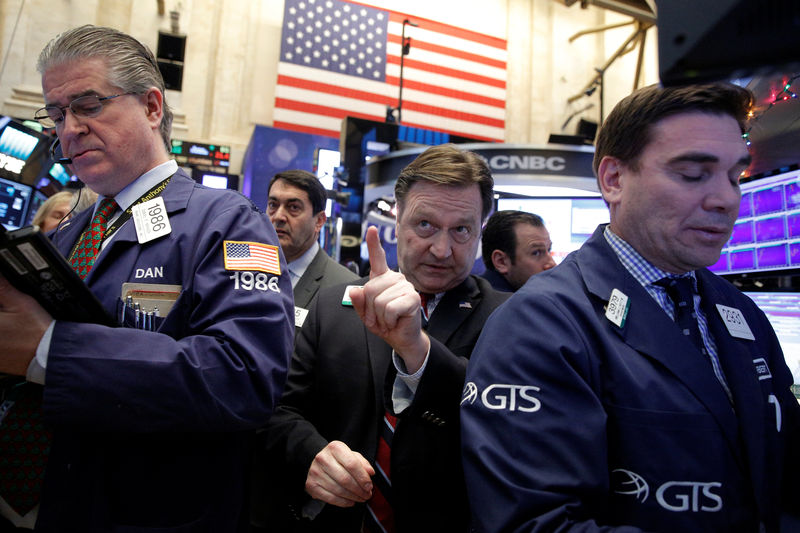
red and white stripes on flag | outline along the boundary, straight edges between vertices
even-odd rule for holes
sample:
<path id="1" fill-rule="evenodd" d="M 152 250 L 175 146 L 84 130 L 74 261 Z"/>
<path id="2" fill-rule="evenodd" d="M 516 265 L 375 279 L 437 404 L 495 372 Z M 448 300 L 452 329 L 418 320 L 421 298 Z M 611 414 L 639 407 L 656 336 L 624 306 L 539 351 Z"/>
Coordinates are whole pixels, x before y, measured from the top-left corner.
<path id="1" fill-rule="evenodd" d="M 264 272 L 279 275 L 281 274 L 278 247 L 274 245 L 263 244 L 254 242 L 230 241 L 225 240 L 224 243 L 224 265 L 226 270 L 237 271 L 243 271 L 247 270 Z"/>
<path id="2" fill-rule="evenodd" d="M 505 40 L 438 22 L 341 0 L 286 0 L 274 114 L 274 127 L 339 138 L 342 118 L 349 116 L 384 122 L 387 106 L 397 107 L 403 20 L 408 19 L 420 26 L 406 25 L 406 36 L 411 38 L 410 52 L 404 59 L 402 124 L 490 141 L 504 141 L 507 53 Z"/>

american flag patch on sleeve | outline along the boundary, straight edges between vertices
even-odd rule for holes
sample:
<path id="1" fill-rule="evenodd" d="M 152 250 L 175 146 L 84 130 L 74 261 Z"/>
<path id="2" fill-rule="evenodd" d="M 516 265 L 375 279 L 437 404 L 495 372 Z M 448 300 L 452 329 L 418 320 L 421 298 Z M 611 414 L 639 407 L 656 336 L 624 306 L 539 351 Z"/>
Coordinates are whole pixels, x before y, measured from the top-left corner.
<path id="1" fill-rule="evenodd" d="M 260 271 L 277 275 L 281 275 L 278 246 L 252 242 L 230 241 L 225 240 L 224 243 L 224 265 L 226 270 L 241 271 L 251 270 Z"/>

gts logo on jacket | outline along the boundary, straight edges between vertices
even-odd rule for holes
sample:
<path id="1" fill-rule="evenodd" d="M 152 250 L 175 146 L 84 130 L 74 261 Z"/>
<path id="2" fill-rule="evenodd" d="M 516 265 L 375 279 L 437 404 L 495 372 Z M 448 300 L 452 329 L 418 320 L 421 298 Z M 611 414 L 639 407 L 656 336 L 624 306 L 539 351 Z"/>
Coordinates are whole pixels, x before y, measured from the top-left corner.
<path id="1" fill-rule="evenodd" d="M 492 384 L 485 388 L 480 395 L 481 403 L 487 408 L 493 410 L 506 410 L 510 411 L 535 412 L 541 408 L 541 401 L 532 394 L 540 392 L 540 388 L 532 385 L 498 384 Z M 479 396 L 477 385 L 473 382 L 468 382 L 464 389 L 461 404 L 467 403 L 473 404 Z"/>
<path id="2" fill-rule="evenodd" d="M 723 509 L 723 499 L 715 490 L 723 485 L 719 482 L 673 481 L 666 481 L 656 491 L 655 498 L 659 505 L 666 510 L 674 512 L 717 512 Z M 649 484 L 643 477 L 629 470 L 618 468 L 611 471 L 611 481 L 613 493 L 632 497 L 637 501 L 643 503 L 647 500 L 650 494 Z"/>

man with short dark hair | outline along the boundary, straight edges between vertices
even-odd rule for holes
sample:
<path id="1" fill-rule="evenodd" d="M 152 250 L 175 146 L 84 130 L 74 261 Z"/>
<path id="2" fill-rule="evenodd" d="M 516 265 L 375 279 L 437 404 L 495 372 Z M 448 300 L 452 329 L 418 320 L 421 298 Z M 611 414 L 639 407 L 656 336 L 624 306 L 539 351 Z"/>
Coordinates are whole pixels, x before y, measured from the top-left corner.
<path id="1" fill-rule="evenodd" d="M 276 231 L 288 263 L 287 267 L 292 281 L 296 312 L 296 325 L 301 326 L 308 306 L 320 288 L 352 281 L 358 278 L 356 274 L 330 258 L 318 243 L 319 232 L 326 220 L 325 208 L 327 199 L 325 190 L 318 178 L 309 172 L 301 170 L 288 170 L 275 175 L 270 182 L 268 196 L 267 213 Z"/>
<path id="2" fill-rule="evenodd" d="M 357 275 L 332 259 L 318 244 L 319 232 L 326 220 L 325 210 L 327 197 L 325 189 L 318 178 L 308 171 L 300 170 L 288 170 L 276 174 L 270 182 L 268 196 L 267 213 L 275 228 L 288 263 L 287 268 L 292 282 L 295 306 L 295 325 L 297 333 L 307 317 L 309 305 L 321 288 L 352 282 L 358 279 Z M 276 487 L 269 487 L 275 471 L 266 467 L 262 449 L 256 449 L 253 468 L 251 502 L 251 521 L 252 531 L 271 531 L 276 525 L 270 523 L 270 508 L 280 493 L 272 494 Z"/>
<path id="3" fill-rule="evenodd" d="M 479 242 L 482 221 L 491 209 L 493 180 L 485 161 L 450 144 L 427 149 L 401 172 L 394 189 L 397 200 L 397 246 L 399 273 L 389 270 L 374 226 L 366 232 L 372 274 L 358 282 L 362 287 L 332 287 L 321 289 L 299 334 L 285 394 L 266 431 L 272 481 L 287 505 L 266 523 L 277 531 L 330 531 L 359 533 L 365 528 L 394 527 L 399 532 L 467 531 L 468 515 L 458 442 L 458 407 L 467 359 L 488 315 L 506 298 L 481 278 L 470 275 Z"/>
<path id="4" fill-rule="evenodd" d="M 524 285 L 531 276 L 554 267 L 555 263 L 551 254 L 552 242 L 542 219 L 538 215 L 516 210 L 496 211 L 488 220 L 482 233 L 482 258 L 486 268 L 483 277 L 489 281 L 496 290 L 507 292 L 514 292 Z"/>
<path id="5" fill-rule="evenodd" d="M 782 513 L 797 515 L 800 469 L 800 406 L 789 389 L 793 381 L 770 322 L 749 298 L 705 268 L 715 263 L 731 234 L 740 206 L 739 177 L 752 160 L 743 137 L 745 119 L 752 103 L 752 93 L 733 84 L 643 88 L 622 100 L 606 119 L 598 136 L 594 165 L 600 189 L 610 209 L 610 225 L 600 225 L 591 238 L 556 268 L 534 277 L 489 319 L 471 360 L 461 409 L 465 475 L 479 532 L 601 531 L 640 532 L 781 532 Z"/>
<path id="6" fill-rule="evenodd" d="M 75 216 L 55 233 L 53 240 L 110 315 L 120 321 L 118 327 L 53 319 L 37 302 L 0 279 L 0 371 L 4 386 L 14 374 L 16 383 L 4 389 L 0 435 L 0 514 L 1 532 L 14 525 L 44 532 L 107 533 L 115 531 L 206 532 L 242 532 L 247 526 L 246 500 L 249 458 L 254 431 L 269 418 L 283 388 L 292 346 L 291 289 L 275 233 L 267 219 L 251 202 L 236 192 L 207 189 L 188 177 L 168 155 L 171 114 L 165 100 L 164 83 L 152 52 L 133 37 L 111 28 L 84 26 L 61 33 L 43 49 L 38 63 L 46 106 L 35 113 L 38 121 L 55 130 L 64 153 L 78 177 L 100 195 L 97 206 Z M 46 460 L 37 518 L 40 472 L 31 469 Z"/>

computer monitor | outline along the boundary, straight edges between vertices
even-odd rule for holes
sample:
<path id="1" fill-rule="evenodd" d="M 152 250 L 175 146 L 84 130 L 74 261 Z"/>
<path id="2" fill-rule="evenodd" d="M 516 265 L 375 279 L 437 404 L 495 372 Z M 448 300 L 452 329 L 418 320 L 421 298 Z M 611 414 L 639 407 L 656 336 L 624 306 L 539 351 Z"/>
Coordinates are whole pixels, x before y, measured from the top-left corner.
<path id="1" fill-rule="evenodd" d="M 205 186 L 212 188 L 221 189 L 227 189 L 228 185 L 228 180 L 226 175 L 203 174 L 201 178 L 201 183 Z"/>
<path id="2" fill-rule="evenodd" d="M 787 364 L 793 374 L 796 396 L 800 391 L 800 292 L 745 292 L 767 316 L 779 340 Z"/>
<path id="3" fill-rule="evenodd" d="M 33 187 L 29 185 L 2 178 L 0 178 L 0 223 L 8 230 L 17 229 L 27 224 L 27 216 L 29 204 L 33 193 Z"/>
<path id="4" fill-rule="evenodd" d="M 742 196 L 738 217 L 728 243 L 724 246 L 719 261 L 709 268 L 717 274 L 726 275 L 775 273 L 800 268 L 800 170 L 793 170 L 744 182 L 740 185 Z"/>
<path id="5" fill-rule="evenodd" d="M 31 225 L 36 214 L 41 205 L 47 200 L 48 196 L 43 192 L 38 190 L 34 190 L 28 207 L 28 213 L 27 213 L 25 225 Z"/>
<path id="6" fill-rule="evenodd" d="M 11 156 L 24 162 L 28 159 L 39 142 L 39 138 L 31 134 L 24 131 L 20 125 L 10 122 L 0 133 L 0 152 Z"/>
<path id="7" fill-rule="evenodd" d="M 219 189 L 227 189 L 238 190 L 239 182 L 239 176 L 235 174 L 220 174 L 205 172 L 198 170 L 193 170 L 192 174 L 196 181 L 207 187 Z"/>
<path id="8" fill-rule="evenodd" d="M 552 242 L 552 254 L 556 263 L 560 263 L 569 253 L 579 248 L 591 235 L 599 224 L 609 222 L 609 211 L 602 197 L 541 197 L 539 198 L 502 198 L 497 201 L 497 210 L 519 210 L 539 215 L 543 220 Z"/>
<path id="9" fill-rule="evenodd" d="M 318 148 L 315 154 L 315 162 L 316 174 L 321 183 L 326 190 L 335 190 L 335 177 L 340 166 L 340 151 Z M 326 200 L 325 212 L 327 217 L 332 217 L 332 200 Z"/>
<path id="10" fill-rule="evenodd" d="M 40 138 L 35 135 L 25 127 L 12 121 L 4 120 L 5 124 L 0 123 L 2 130 L 0 133 L 0 168 L 6 177 L 12 177 L 15 179 L 22 175 L 27 162 L 40 142 Z"/>
<path id="11" fill-rule="evenodd" d="M 54 163 L 51 167 L 48 172 L 49 176 L 53 178 L 55 181 L 59 182 L 62 186 L 66 186 L 68 182 L 72 180 L 73 176 L 68 172 L 64 166 L 59 163 Z"/>

